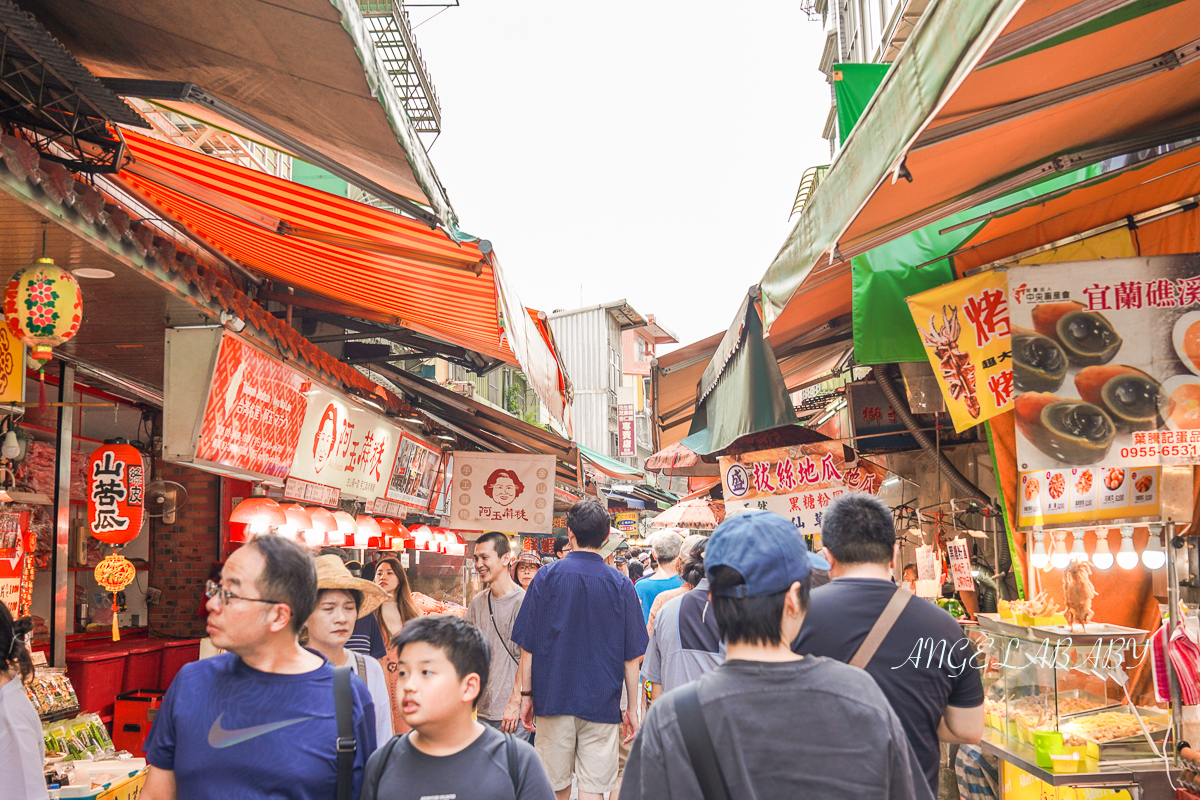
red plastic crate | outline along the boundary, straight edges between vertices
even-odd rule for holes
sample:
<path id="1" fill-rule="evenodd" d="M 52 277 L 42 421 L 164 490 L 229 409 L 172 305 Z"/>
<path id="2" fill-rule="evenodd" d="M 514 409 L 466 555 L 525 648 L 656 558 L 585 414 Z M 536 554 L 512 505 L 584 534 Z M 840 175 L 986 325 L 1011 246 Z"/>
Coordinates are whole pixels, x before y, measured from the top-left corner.
<path id="1" fill-rule="evenodd" d="M 169 687 L 175 676 L 184 665 L 199 660 L 200 644 L 200 639 L 178 639 L 176 640 L 163 640 L 162 661 L 158 688 L 165 692 Z"/>
<path id="2" fill-rule="evenodd" d="M 121 692 L 154 691 L 161 689 L 161 665 L 163 654 L 163 642 L 159 640 L 143 640 L 129 642 L 125 671 L 121 687 Z"/>
<path id="3" fill-rule="evenodd" d="M 112 719 L 116 696 L 121 690 L 126 663 L 127 652 L 125 648 L 105 646 L 68 651 L 66 655 L 66 671 L 79 699 L 81 712 L 98 713 L 106 722 Z"/>
<path id="4" fill-rule="evenodd" d="M 114 744 L 118 750 L 127 750 L 135 757 L 144 757 L 144 745 L 155 717 L 162 701 L 163 693 L 158 691 L 135 691 L 120 694 L 116 697 L 112 734 Z"/>

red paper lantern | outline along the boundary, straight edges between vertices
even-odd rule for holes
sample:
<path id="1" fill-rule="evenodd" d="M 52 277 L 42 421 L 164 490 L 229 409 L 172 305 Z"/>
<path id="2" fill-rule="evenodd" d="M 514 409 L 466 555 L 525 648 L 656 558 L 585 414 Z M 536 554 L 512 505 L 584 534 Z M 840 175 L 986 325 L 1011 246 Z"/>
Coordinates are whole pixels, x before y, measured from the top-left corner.
<path id="1" fill-rule="evenodd" d="M 124 544 L 134 539 L 140 532 L 143 521 L 145 476 L 141 453 L 129 444 L 120 442 L 105 444 L 93 452 L 88 467 L 88 514 L 91 533 L 97 540 L 111 544 Z"/>

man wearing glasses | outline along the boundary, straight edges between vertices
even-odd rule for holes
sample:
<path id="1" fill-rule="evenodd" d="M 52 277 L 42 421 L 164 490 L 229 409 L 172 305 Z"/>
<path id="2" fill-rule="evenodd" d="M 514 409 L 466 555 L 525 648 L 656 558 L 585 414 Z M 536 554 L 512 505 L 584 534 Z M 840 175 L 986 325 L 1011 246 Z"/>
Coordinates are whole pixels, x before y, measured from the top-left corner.
<path id="1" fill-rule="evenodd" d="M 313 557 L 296 543 L 274 535 L 258 537 L 232 554 L 223 567 L 220 583 L 207 583 L 207 629 L 214 645 L 228 653 L 184 666 L 168 689 L 145 746 L 150 769 L 140 800 L 214 800 L 232 798 L 327 800 L 336 796 L 337 731 L 332 666 L 319 655 L 300 646 L 297 634 L 316 604 L 317 580 Z M 352 797 L 357 797 L 367 756 L 375 750 L 374 707 L 364 683 L 352 678 L 354 732 L 357 740 Z"/>

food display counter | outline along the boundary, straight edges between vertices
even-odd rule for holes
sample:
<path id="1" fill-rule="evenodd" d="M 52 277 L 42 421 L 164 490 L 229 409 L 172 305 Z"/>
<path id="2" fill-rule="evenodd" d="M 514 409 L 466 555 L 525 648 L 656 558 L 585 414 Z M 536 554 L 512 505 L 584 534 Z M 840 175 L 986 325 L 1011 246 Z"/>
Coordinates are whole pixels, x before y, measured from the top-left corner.
<path id="1" fill-rule="evenodd" d="M 985 693 L 985 730 L 981 749 L 1001 760 L 1002 798 L 1021 798 L 1023 789 L 1039 785 L 1041 793 L 1029 797 L 1075 797 L 1058 791 L 1059 787 L 1109 787 L 1116 797 L 1169 797 L 1166 755 L 1173 755 L 1170 743 L 1171 719 L 1169 708 L 1148 702 L 1135 703 L 1129 683 L 1130 671 L 1147 657 L 1148 631 L 1094 622 L 1070 628 L 1052 614 L 1029 626 L 1012 617 L 980 613 L 977 627 L 969 636 L 977 643 Z"/>

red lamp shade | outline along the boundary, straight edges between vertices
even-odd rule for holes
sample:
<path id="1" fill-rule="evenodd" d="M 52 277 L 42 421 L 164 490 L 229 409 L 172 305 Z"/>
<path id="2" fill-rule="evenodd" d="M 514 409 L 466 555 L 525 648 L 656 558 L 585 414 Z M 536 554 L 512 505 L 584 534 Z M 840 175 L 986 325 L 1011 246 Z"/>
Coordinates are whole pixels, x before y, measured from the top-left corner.
<path id="1" fill-rule="evenodd" d="M 381 528 L 375 519 L 366 515 L 360 515 L 355 520 L 356 526 L 356 530 L 353 536 L 353 546 L 360 547 L 364 547 L 368 546 L 372 538 L 376 539 L 377 547 L 379 538 L 382 534 Z"/>
<path id="2" fill-rule="evenodd" d="M 332 513 L 326 509 L 321 507 L 313 507 L 308 509 L 309 514 L 312 525 L 311 530 L 326 534 L 338 531 L 338 524 Z"/>
<path id="3" fill-rule="evenodd" d="M 391 541 L 388 547 L 402 546 L 401 540 L 407 535 L 407 531 L 400 525 L 390 518 L 383 517 L 376 518 L 384 537 Z"/>
<path id="4" fill-rule="evenodd" d="M 302 532 L 311 530 L 313 526 L 311 517 L 307 509 L 297 504 L 287 504 L 282 506 L 288 523 L 280 529 L 280 533 L 294 539 L 300 540 Z"/>
<path id="5" fill-rule="evenodd" d="M 252 491 L 252 496 L 244 500 L 232 511 L 229 522 L 247 525 L 246 532 L 252 536 L 257 534 L 266 533 L 273 527 L 282 527 L 289 523 L 284 509 L 275 501 L 265 495 L 265 491 L 260 487 L 255 487 Z"/>

